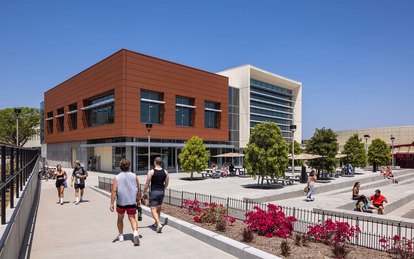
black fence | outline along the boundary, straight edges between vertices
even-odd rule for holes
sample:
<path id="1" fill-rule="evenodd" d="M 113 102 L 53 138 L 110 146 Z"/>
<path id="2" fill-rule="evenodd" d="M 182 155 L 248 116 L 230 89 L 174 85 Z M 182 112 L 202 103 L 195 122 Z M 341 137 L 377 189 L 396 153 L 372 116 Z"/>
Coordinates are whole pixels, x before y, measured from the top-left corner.
<path id="1" fill-rule="evenodd" d="M 384 250 L 379 240 L 382 238 L 389 240 L 395 235 L 412 240 L 414 236 L 414 224 L 407 224 L 385 219 L 384 220 L 371 218 L 346 216 L 340 214 L 328 213 L 292 207 L 280 206 L 286 216 L 294 216 L 297 220 L 294 224 L 294 231 L 300 233 L 306 233 L 308 230 L 308 226 L 319 224 L 327 219 L 331 219 L 335 221 L 347 222 L 351 226 L 357 226 L 362 230 L 358 233 L 358 237 L 350 240 L 351 244 L 378 250 Z M 253 210 L 255 206 L 267 211 L 267 203 L 262 203 L 244 199 L 225 198 L 216 196 L 190 192 L 167 189 L 165 193 L 164 203 L 176 206 L 182 206 L 185 200 L 196 200 L 203 202 L 222 204 L 227 210 L 228 215 L 240 220 L 245 220 L 245 214 Z M 99 188 L 111 192 L 113 179 L 104 177 L 98 177 Z"/>
<path id="2" fill-rule="evenodd" d="M 36 149 L 16 148 L 11 146 L 1 145 L 0 148 L 0 168 L 1 172 L 0 185 L 0 195 L 1 199 L 0 203 L 1 217 L 1 223 L 2 225 L 6 224 L 6 215 L 7 207 L 14 208 L 15 206 L 15 199 L 20 198 L 20 194 L 23 190 L 28 178 L 37 162 L 39 151 Z"/>

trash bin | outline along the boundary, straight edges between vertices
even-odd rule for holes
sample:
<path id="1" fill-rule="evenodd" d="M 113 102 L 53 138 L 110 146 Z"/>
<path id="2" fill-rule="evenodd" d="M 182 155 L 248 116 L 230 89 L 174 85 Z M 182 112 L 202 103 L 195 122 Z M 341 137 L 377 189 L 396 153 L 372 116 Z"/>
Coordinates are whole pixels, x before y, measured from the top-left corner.
<path id="1" fill-rule="evenodd" d="M 307 183 L 308 179 L 308 176 L 306 172 L 306 167 L 304 166 L 302 166 L 301 176 L 300 179 L 300 183 Z"/>

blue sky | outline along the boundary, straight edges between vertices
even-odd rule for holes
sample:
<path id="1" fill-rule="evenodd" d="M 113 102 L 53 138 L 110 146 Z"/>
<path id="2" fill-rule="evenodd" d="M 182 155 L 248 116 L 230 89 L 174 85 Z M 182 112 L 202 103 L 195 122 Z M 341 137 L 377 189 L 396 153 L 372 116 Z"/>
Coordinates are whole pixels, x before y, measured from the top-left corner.
<path id="1" fill-rule="evenodd" d="M 335 130 L 342 129 L 389 126 L 414 125 L 413 101 L 414 91 L 414 1 L 384 1 L 378 0 L 356 1 L 315 1 L 311 0 L 295 1 L 280 0 L 258 1 L 100 1 L 17 1 L 1 0 L 0 5 L 0 108 L 23 106 L 38 107 L 45 91 L 120 49 L 125 48 L 213 72 L 248 63 L 303 83 L 303 138 L 309 138 L 316 128 L 327 127 Z"/>

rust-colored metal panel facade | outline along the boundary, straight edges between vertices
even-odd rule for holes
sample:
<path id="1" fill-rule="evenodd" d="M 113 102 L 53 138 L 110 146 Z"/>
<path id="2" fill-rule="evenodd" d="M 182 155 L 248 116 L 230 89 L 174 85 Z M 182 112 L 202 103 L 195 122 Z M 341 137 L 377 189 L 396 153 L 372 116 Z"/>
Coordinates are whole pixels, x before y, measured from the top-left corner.
<path id="1" fill-rule="evenodd" d="M 124 137 L 147 138 L 146 124 L 140 122 L 140 94 L 142 89 L 162 93 L 165 101 L 162 124 L 154 124 L 151 134 L 152 138 L 184 140 L 196 135 L 208 141 L 228 141 L 228 78 L 223 76 L 126 50 L 121 50 L 53 88 L 45 93 L 44 100 L 45 120 L 52 111 L 54 116 L 58 115 L 58 109 L 64 108 L 64 130 L 58 132 L 58 123 L 55 117 L 53 121 L 53 133 L 49 133 L 45 126 L 45 143 L 56 143 L 109 138 Z M 114 123 L 100 126 L 88 127 L 85 118 L 85 114 L 82 110 L 87 100 L 109 92 L 113 92 L 115 100 L 114 105 L 115 116 Z M 195 114 L 193 127 L 176 126 L 176 96 L 180 96 L 194 98 Z M 204 128 L 204 101 L 211 101 L 220 103 L 219 129 Z M 69 122 L 69 106 L 75 103 L 77 104 L 77 129 L 70 131 Z"/>

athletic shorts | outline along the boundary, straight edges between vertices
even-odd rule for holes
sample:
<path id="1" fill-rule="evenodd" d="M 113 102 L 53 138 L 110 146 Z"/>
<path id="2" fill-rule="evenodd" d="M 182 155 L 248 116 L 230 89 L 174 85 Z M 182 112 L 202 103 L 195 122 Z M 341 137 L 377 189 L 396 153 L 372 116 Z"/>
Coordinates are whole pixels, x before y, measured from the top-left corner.
<path id="1" fill-rule="evenodd" d="M 381 206 L 383 207 L 383 204 L 374 204 L 372 205 L 378 208 Z"/>
<path id="2" fill-rule="evenodd" d="M 156 191 L 151 191 L 149 197 L 149 206 L 151 207 L 158 206 L 162 205 L 164 197 L 164 191 L 158 191 L 154 190 Z"/>
<path id="3" fill-rule="evenodd" d="M 81 190 L 85 188 L 85 184 L 76 184 L 75 182 L 74 187 L 76 189 L 81 189 Z"/>
<path id="4" fill-rule="evenodd" d="M 122 215 L 126 212 L 129 215 L 135 215 L 136 213 L 136 205 L 128 205 L 122 206 L 117 204 L 116 210 L 117 212 L 118 213 Z"/>
<path id="5" fill-rule="evenodd" d="M 55 187 L 56 185 L 56 189 L 57 188 L 61 186 L 64 186 L 64 181 L 66 180 L 56 180 Z"/>

